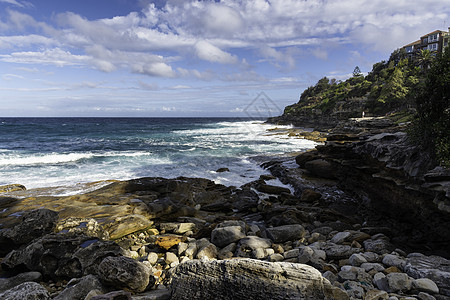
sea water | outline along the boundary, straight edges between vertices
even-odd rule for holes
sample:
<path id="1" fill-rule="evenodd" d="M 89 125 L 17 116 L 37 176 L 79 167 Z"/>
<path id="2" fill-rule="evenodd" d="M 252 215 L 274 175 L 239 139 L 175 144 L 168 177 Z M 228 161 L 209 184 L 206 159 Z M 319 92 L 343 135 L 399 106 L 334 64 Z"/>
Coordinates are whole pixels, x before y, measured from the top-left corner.
<path id="1" fill-rule="evenodd" d="M 0 118 L 0 185 L 13 184 L 22 184 L 29 189 L 58 186 L 66 187 L 62 193 L 73 193 L 79 184 L 108 180 L 123 180 L 142 177 L 157 177 L 174 178 L 180 176 L 207 178 L 221 184 L 238 186 L 259 178 L 260 175 L 266 173 L 252 157 L 302 151 L 313 148 L 316 144 L 311 141 L 273 132 L 274 125 L 265 124 L 262 120 L 220 118 Z M 215 172 L 220 168 L 228 168 L 230 172 Z"/>

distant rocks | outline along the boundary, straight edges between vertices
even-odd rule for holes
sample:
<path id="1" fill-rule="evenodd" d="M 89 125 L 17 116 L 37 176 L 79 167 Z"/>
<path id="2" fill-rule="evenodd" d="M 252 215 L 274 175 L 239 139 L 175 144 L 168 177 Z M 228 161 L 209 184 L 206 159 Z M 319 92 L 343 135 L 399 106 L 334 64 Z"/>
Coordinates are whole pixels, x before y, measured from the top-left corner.
<path id="1" fill-rule="evenodd" d="M 10 185 L 6 185 L 0 186 L 0 194 L 3 193 L 13 192 L 17 191 L 26 190 L 26 187 L 20 184 L 8 184 Z"/>

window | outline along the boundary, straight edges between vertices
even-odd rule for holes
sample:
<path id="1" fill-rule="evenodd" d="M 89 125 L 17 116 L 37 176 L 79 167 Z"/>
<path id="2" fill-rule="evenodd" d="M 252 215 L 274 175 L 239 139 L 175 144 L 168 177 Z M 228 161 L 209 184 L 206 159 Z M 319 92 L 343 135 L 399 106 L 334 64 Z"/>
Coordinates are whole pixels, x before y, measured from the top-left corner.
<path id="1" fill-rule="evenodd" d="M 427 48 L 428 50 L 433 51 L 437 51 L 438 49 L 438 44 L 436 43 L 432 44 L 429 44 Z"/>
<path id="2" fill-rule="evenodd" d="M 431 34 L 433 35 L 429 35 L 428 38 L 428 43 L 438 41 L 438 34 Z"/>

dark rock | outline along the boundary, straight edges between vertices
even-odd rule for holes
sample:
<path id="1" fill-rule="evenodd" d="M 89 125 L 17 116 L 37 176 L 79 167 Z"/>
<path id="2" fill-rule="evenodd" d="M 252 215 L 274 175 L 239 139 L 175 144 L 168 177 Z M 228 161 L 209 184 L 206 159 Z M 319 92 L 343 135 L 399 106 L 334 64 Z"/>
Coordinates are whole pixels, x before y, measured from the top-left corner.
<path id="1" fill-rule="evenodd" d="M 279 195 L 283 193 L 285 193 L 290 194 L 290 190 L 287 188 L 278 186 L 270 185 L 263 183 L 259 184 L 256 187 L 257 190 L 263 193 Z"/>
<path id="2" fill-rule="evenodd" d="M 317 159 L 315 160 L 309 161 L 305 163 L 305 169 L 315 176 L 328 179 L 337 179 L 337 171 L 333 165 L 329 162 L 323 159 Z"/>
<path id="3" fill-rule="evenodd" d="M 274 263 L 248 259 L 233 259 L 235 260 L 215 261 L 208 262 L 202 261 L 191 261 L 178 265 L 173 272 L 172 283 L 172 300 L 193 299 L 274 299 L 331 299 L 329 293 L 331 287 L 316 269 L 306 265 L 282 262 Z"/>
<path id="4" fill-rule="evenodd" d="M 305 168 L 305 164 L 310 161 L 315 160 L 319 158 L 319 154 L 317 150 L 314 149 L 300 154 L 295 158 L 296 162 L 301 168 Z"/>
<path id="5" fill-rule="evenodd" d="M 96 276 L 92 275 L 88 275 L 81 278 L 72 279 L 67 286 L 59 295 L 54 298 L 54 300 L 72 300 L 85 299 L 88 293 L 93 290 L 97 290 L 103 293 L 107 292 Z"/>
<path id="6" fill-rule="evenodd" d="M 292 241 L 301 239 L 305 235 L 305 231 L 304 227 L 299 224 L 295 224 L 291 225 L 287 225 L 269 228 L 266 229 L 269 238 L 276 243 L 282 243 L 288 241 Z"/>
<path id="7" fill-rule="evenodd" d="M 42 277 L 41 273 L 37 272 L 25 272 L 27 273 L 22 273 L 10 278 L 0 278 L 0 292 L 2 292 L 12 288 L 25 282 L 39 282 L 42 278 Z"/>
<path id="8" fill-rule="evenodd" d="M 220 168 L 216 170 L 217 173 L 228 172 L 230 172 L 229 168 L 223 167 L 224 168 Z"/>
<path id="9" fill-rule="evenodd" d="M 26 282 L 19 285 L 0 294 L 0 300 L 44 300 L 51 299 L 49 293 L 44 287 L 37 283 L 33 282 Z"/>
<path id="10" fill-rule="evenodd" d="M 322 196 L 320 193 L 315 191 L 311 189 L 306 189 L 302 191 L 302 192 L 300 200 L 302 202 L 306 202 L 311 203 L 319 200 Z"/>
<path id="11" fill-rule="evenodd" d="M 106 257 L 100 264 L 98 268 L 98 275 L 102 282 L 113 287 L 124 289 L 131 292 L 141 292 L 145 290 L 149 284 L 154 285 L 154 280 L 150 281 L 151 269 L 144 264 L 127 257 Z"/>
<path id="12" fill-rule="evenodd" d="M 226 227 L 216 228 L 212 231 L 211 236 L 211 242 L 217 246 L 221 248 L 231 243 L 239 241 L 241 238 L 245 237 L 245 233 L 242 227 L 240 226 L 228 226 Z"/>
<path id="13" fill-rule="evenodd" d="M 107 256 L 116 256 L 125 254 L 123 250 L 116 244 L 110 241 L 99 241 L 83 235 L 61 234 L 49 234 L 37 240 L 25 247 L 11 252 L 2 260 L 2 267 L 6 270 L 10 270 L 14 272 L 19 272 L 23 269 L 37 271 L 41 272 L 44 276 L 48 276 L 54 278 L 69 278 L 80 277 L 89 273 L 97 273 L 97 269 L 100 262 Z"/>
<path id="14" fill-rule="evenodd" d="M 100 295 L 95 296 L 90 299 L 92 300 L 131 300 L 131 293 L 126 291 L 114 291 L 106 294 Z"/>
<path id="15" fill-rule="evenodd" d="M 29 243 L 29 242 L 46 234 L 52 232 L 56 224 L 58 217 L 58 213 L 47 209 L 39 209 L 25 212 L 24 212 L 20 219 L 20 223 L 12 228 L 10 228 L 0 231 L 0 256 L 2 256 L 21 245 Z"/>

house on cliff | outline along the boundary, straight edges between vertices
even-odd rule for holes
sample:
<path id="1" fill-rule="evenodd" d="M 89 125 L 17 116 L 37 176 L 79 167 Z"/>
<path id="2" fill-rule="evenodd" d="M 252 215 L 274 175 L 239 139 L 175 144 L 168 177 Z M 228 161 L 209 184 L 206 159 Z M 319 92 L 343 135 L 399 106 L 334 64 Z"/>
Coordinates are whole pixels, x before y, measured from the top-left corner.
<path id="1" fill-rule="evenodd" d="M 420 37 L 420 39 L 414 42 L 408 44 L 402 47 L 405 51 L 409 59 L 415 60 L 420 52 L 424 50 L 428 50 L 433 53 L 438 53 L 444 51 L 445 47 L 449 45 L 450 33 L 450 26 L 448 31 L 436 30 Z"/>

